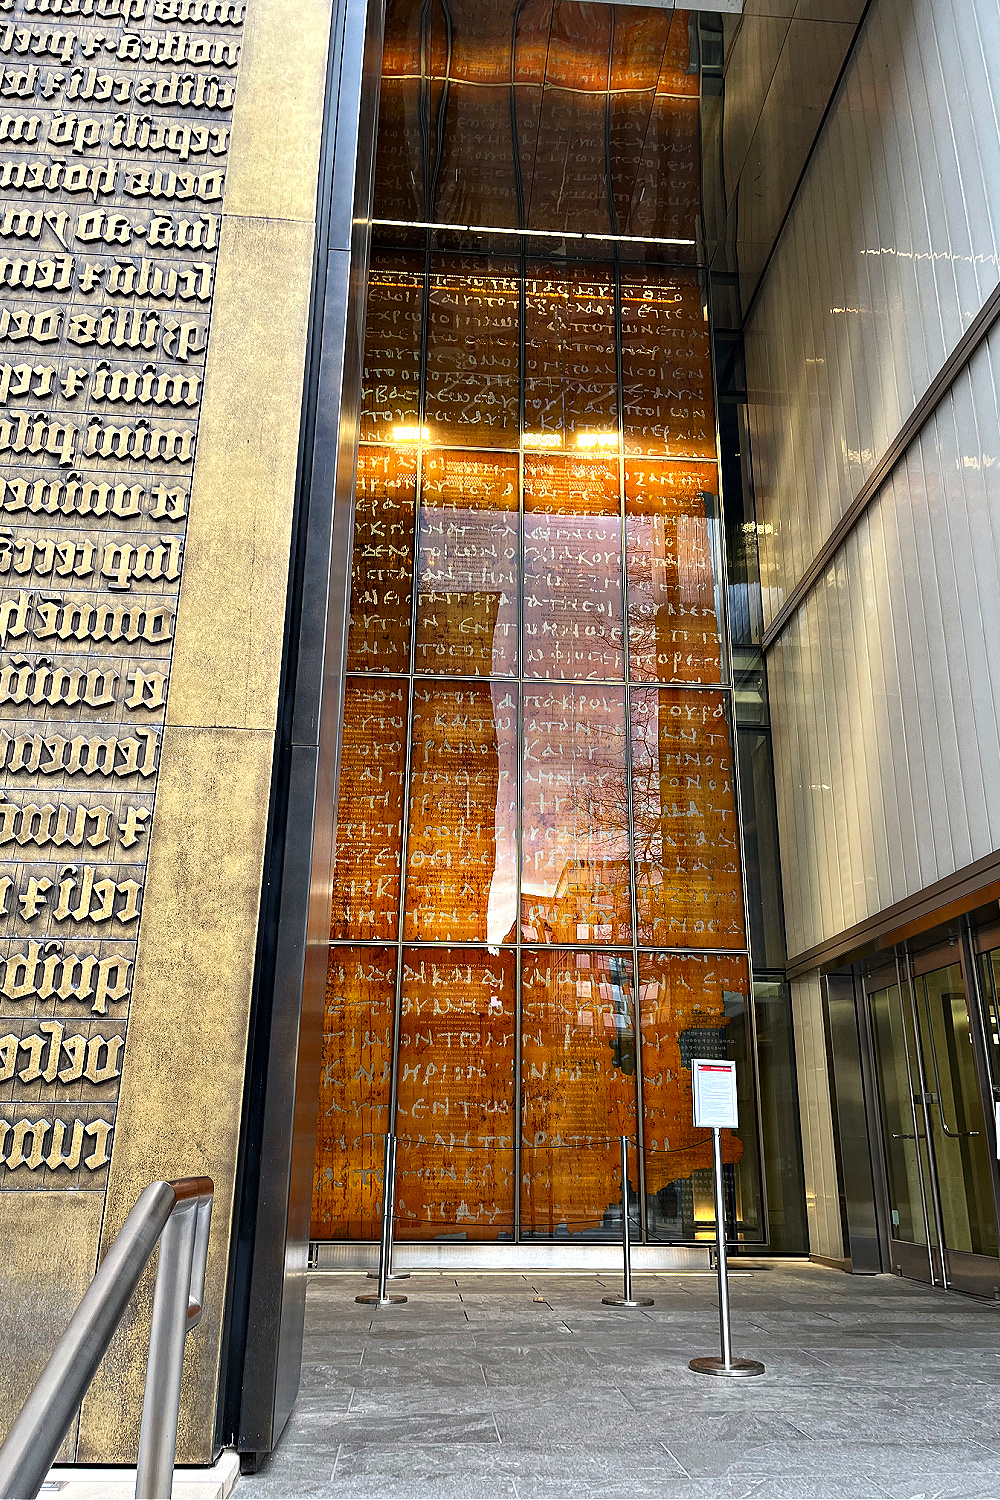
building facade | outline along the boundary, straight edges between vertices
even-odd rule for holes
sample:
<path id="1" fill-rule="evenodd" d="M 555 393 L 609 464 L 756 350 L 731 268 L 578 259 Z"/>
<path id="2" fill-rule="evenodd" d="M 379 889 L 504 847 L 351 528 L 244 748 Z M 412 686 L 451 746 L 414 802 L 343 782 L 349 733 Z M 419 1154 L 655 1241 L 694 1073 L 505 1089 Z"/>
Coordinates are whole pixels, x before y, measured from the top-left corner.
<path id="1" fill-rule="evenodd" d="M 0 0 L 0 239 L 0 628 L 1 919 L 0 1220 L 9 1256 L 14 1352 L 0 1383 L 12 1416 L 137 1194 L 149 1179 L 206 1173 L 216 1184 L 205 1320 L 190 1338 L 179 1457 L 204 1463 L 225 1443 L 252 1457 L 273 1447 L 296 1397 L 307 1263 L 367 1267 L 381 1220 L 385 1135 L 396 1137 L 395 1232 L 401 1257 L 420 1266 L 600 1266 L 622 1235 L 621 1142 L 636 1252 L 648 1266 L 704 1260 L 715 1232 L 710 1135 L 691 1125 L 691 1058 L 736 1060 L 741 1124 L 722 1138 L 727 1232 L 736 1251 L 811 1256 L 858 1274 L 888 1271 L 989 1297 L 1000 1295 L 997 1170 L 1000 738 L 992 664 L 997 615 L 995 319 L 1000 8 L 985 0 L 723 0 L 702 10 L 590 0 L 247 0 Z M 65 1451 L 82 1462 L 134 1456 L 149 1304 L 143 1292 L 115 1340 Z"/>

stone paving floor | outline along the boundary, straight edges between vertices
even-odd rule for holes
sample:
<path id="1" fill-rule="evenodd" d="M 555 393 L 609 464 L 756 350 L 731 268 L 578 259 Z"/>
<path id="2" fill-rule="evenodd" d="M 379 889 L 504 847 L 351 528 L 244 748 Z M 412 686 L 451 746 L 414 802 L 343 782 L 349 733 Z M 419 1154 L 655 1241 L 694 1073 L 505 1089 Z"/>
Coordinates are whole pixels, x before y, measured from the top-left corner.
<path id="1" fill-rule="evenodd" d="M 691 1356 L 719 1352 L 714 1276 L 684 1274 L 637 1276 L 635 1290 L 654 1296 L 655 1306 L 642 1312 L 604 1308 L 600 1296 L 619 1287 L 614 1278 L 581 1274 L 415 1275 L 404 1286 L 407 1305 L 378 1311 L 355 1304 L 355 1292 L 372 1286 L 362 1275 L 326 1275 L 309 1281 L 302 1392 L 279 1446 L 257 1475 L 241 1478 L 235 1497 L 349 1497 L 353 1500 L 524 1497 L 690 1500 L 751 1496 L 767 1500 L 865 1500 L 869 1497 L 1000 1497 L 1000 1306 L 887 1277 L 854 1277 L 798 1261 L 736 1268 L 732 1283 L 735 1352 L 764 1360 L 767 1373 L 752 1380 L 715 1380 L 688 1371 Z"/>

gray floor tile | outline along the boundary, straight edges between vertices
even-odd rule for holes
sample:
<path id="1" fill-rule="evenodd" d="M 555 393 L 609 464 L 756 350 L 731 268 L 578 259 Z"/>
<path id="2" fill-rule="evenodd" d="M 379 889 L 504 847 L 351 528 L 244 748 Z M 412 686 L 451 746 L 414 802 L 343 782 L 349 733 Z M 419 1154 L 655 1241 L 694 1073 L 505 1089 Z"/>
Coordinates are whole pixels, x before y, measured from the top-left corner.
<path id="1" fill-rule="evenodd" d="M 407 1305 L 371 1314 L 352 1301 L 365 1278 L 331 1278 L 310 1284 L 301 1395 L 278 1449 L 259 1474 L 241 1479 L 235 1500 L 451 1500 L 619 1499 L 702 1500 L 869 1500 L 907 1496 L 936 1500 L 1000 1496 L 1000 1308 L 889 1278 L 856 1278 L 799 1263 L 758 1268 L 733 1280 L 736 1351 L 763 1358 L 767 1374 L 751 1382 L 711 1381 L 688 1370 L 687 1360 L 718 1345 L 714 1290 L 707 1278 L 642 1278 L 655 1307 L 637 1314 L 601 1308 L 600 1296 L 617 1288 L 617 1277 L 415 1277 L 406 1285 Z"/>

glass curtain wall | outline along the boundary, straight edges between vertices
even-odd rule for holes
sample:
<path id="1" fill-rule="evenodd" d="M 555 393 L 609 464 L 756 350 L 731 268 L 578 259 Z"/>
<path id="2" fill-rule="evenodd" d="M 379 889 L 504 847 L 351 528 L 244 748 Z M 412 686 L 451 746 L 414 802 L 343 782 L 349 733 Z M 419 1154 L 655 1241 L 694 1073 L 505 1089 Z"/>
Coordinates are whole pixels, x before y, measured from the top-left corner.
<path id="1" fill-rule="evenodd" d="M 691 1057 L 735 1056 L 743 1088 L 742 1129 L 723 1134 L 731 1234 L 762 1239 L 757 1113 L 709 332 L 698 254 L 698 36 L 686 12 L 578 3 L 449 6 L 397 0 L 388 13 L 367 323 L 337 847 L 313 1228 L 314 1239 L 377 1238 L 384 1131 L 397 1132 L 396 1234 L 403 1239 L 601 1238 L 620 1234 L 619 1138 L 628 1136 L 634 1228 L 651 1241 L 689 1241 L 714 1234 L 710 1133 L 691 1126 Z"/>

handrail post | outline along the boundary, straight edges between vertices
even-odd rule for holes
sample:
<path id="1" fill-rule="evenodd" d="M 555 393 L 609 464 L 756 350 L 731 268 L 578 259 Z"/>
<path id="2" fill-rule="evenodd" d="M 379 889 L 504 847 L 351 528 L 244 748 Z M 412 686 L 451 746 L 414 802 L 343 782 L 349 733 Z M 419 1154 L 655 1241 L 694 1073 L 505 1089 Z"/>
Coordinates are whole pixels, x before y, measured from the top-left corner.
<path id="1" fill-rule="evenodd" d="M 395 1133 L 387 1132 L 385 1140 L 381 1234 L 377 1292 L 360 1294 L 355 1297 L 356 1303 L 384 1306 L 406 1303 L 407 1299 L 404 1295 L 390 1293 L 387 1287 L 390 1271 L 392 1252 L 392 1235 L 395 1192 L 396 1138 Z"/>
<path id="2" fill-rule="evenodd" d="M 200 1316 L 206 1266 L 210 1205 L 193 1198 L 175 1208 L 161 1236 L 155 1288 L 137 1467 L 135 1494 L 138 1500 L 163 1500 L 171 1495 L 176 1446 L 182 1373 L 187 1333 Z"/>
<path id="3" fill-rule="evenodd" d="M 632 1293 L 631 1264 L 631 1241 L 629 1215 L 628 1148 L 628 1137 L 624 1135 L 620 1139 L 621 1157 L 621 1189 L 623 1268 L 623 1294 L 619 1296 L 604 1296 L 601 1301 L 606 1305 L 631 1308 L 653 1306 L 653 1299 L 647 1297 L 633 1298 Z"/>
<path id="4" fill-rule="evenodd" d="M 0 1446 L 0 1500 L 34 1500 L 127 1309 L 145 1269 L 161 1239 L 135 1495 L 163 1500 L 171 1494 L 185 1334 L 201 1318 L 213 1192 L 212 1179 L 202 1177 L 150 1183 L 138 1198 L 110 1246 L 45 1367 Z M 153 1431 L 161 1416 L 166 1419 L 159 1432 Z"/>

